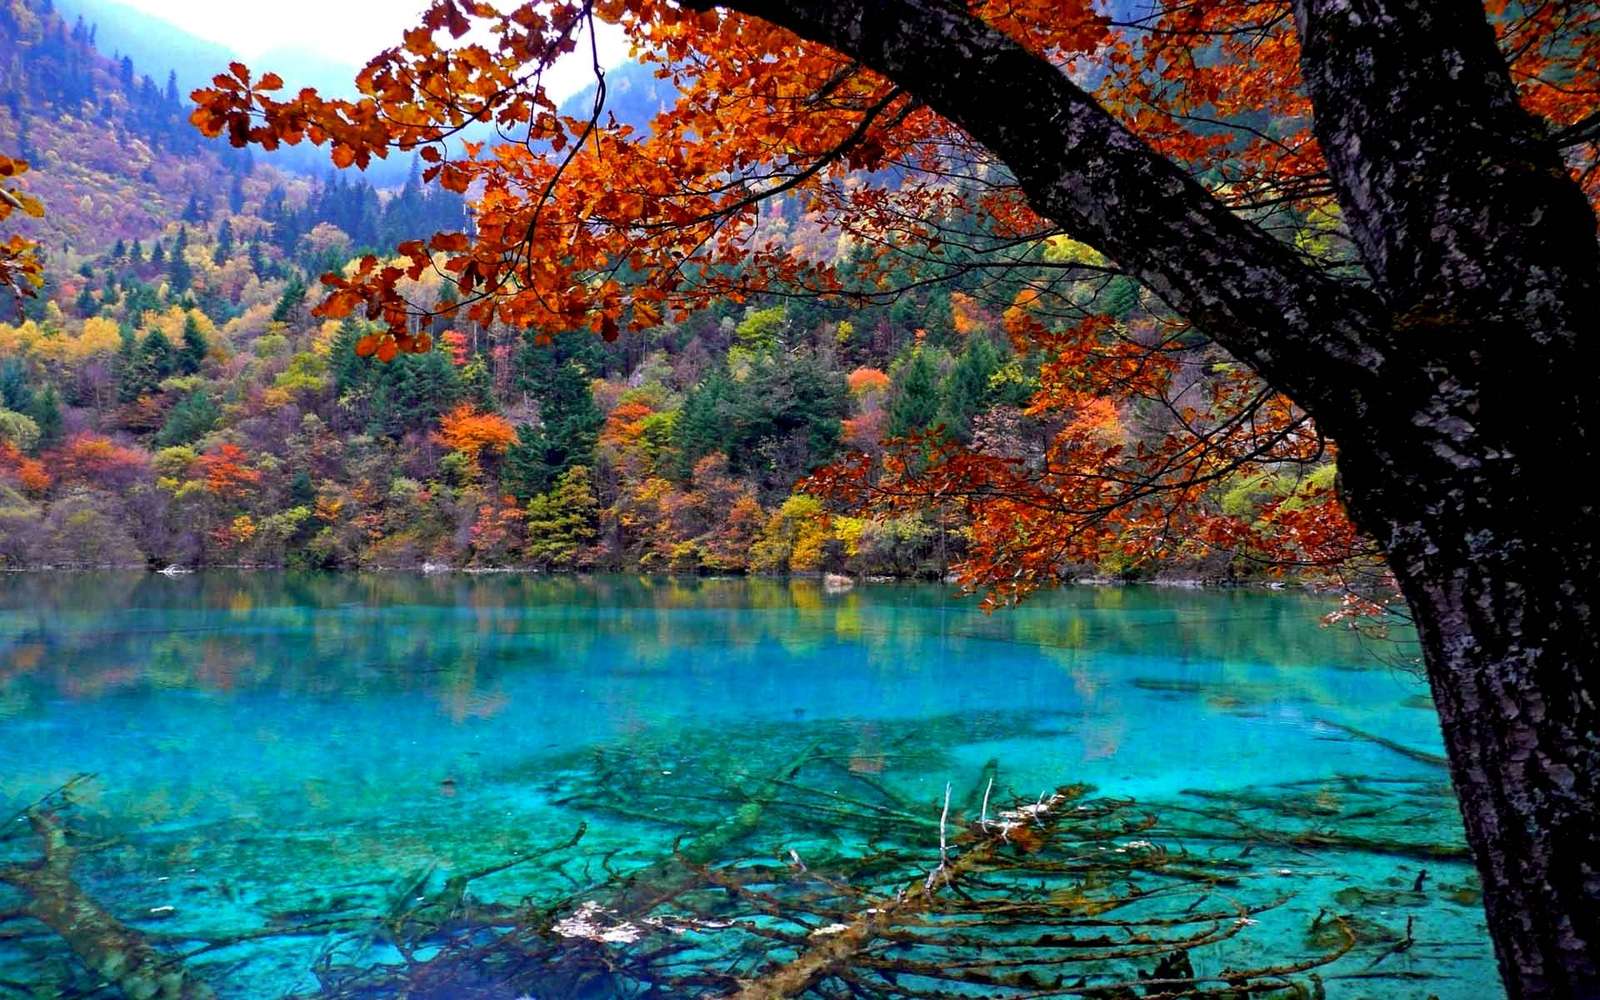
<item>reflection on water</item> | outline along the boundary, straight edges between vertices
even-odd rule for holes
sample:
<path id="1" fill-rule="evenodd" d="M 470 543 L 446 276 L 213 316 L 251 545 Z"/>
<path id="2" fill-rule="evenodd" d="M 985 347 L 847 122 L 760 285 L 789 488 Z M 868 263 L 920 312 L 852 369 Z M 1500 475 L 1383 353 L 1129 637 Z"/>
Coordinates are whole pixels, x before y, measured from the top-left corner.
<path id="1" fill-rule="evenodd" d="M 213 940 L 312 913 L 357 918 L 418 876 L 425 891 L 559 840 L 584 821 L 589 827 L 570 864 L 514 866 L 471 887 L 504 900 L 554 897 L 602 874 L 659 863 L 679 835 L 716 822 L 736 789 L 819 743 L 851 773 L 934 820 L 947 781 L 964 790 L 985 774 L 997 775 L 996 801 L 1080 781 L 1159 810 L 1166 829 L 1195 849 L 1250 858 L 1295 898 L 1248 948 L 1304 950 L 1305 927 L 1321 909 L 1360 916 L 1367 950 L 1325 973 L 1328 996 L 1480 997 L 1497 986 L 1443 771 L 1425 759 L 1440 752 L 1436 721 L 1418 681 L 1380 666 L 1353 637 L 1316 626 L 1325 603 L 1301 595 L 1110 588 L 1069 590 L 990 618 L 942 587 L 882 586 L 829 595 L 813 582 L 482 576 L 207 574 L 169 579 L 136 573 L 0 578 L 0 806 L 8 816 L 84 771 L 97 776 L 75 789 L 70 823 L 96 845 L 77 860 L 78 881 L 122 921 L 168 939 Z M 225 997 L 315 990 L 327 934 L 259 937 L 191 960 Z M 69 951 L 30 920 L 0 922 L 0 979 L 70 990 L 85 982 Z M 803 817 L 778 810 L 732 849 L 757 857 L 820 833 Z M 593 794 L 603 760 L 619 788 L 650 778 L 624 802 Z M 1412 918 L 1416 944 L 1366 970 Z M 14 863 L 38 852 L 16 834 L 2 844 Z M 1422 753 L 1406 756 L 1360 734 L 1374 734 Z M 1219 813 L 1240 830 L 1218 834 Z M 0 886 L 0 910 L 17 904 Z"/>

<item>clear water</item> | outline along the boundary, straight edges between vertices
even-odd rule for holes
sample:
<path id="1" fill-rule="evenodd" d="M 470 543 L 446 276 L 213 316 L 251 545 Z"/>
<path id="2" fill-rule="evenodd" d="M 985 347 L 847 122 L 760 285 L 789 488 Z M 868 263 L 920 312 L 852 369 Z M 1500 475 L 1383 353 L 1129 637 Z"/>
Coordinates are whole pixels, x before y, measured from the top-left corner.
<path id="1" fill-rule="evenodd" d="M 474 894 L 510 900 L 564 894 L 600 863 L 622 871 L 662 859 L 679 833 L 715 823 L 726 810 L 702 785 L 772 773 L 805 741 L 821 739 L 936 818 L 947 781 L 960 792 L 997 761 L 997 800 L 1080 780 L 1155 809 L 1180 839 L 1196 832 L 1194 791 L 1277 795 L 1276 786 L 1354 776 L 1395 797 L 1349 822 L 1367 840 L 1460 848 L 1461 828 L 1439 767 L 1351 733 L 1347 726 L 1429 754 L 1443 751 L 1422 683 L 1382 663 L 1354 636 L 1318 627 L 1327 602 L 1300 594 L 1101 588 L 1067 590 L 991 617 L 945 587 L 884 585 L 831 595 L 814 582 L 243 574 L 212 573 L 171 579 L 133 573 L 0 577 L 0 819 L 84 772 L 67 819 L 90 843 L 75 865 L 75 879 L 112 914 L 176 949 L 325 912 L 379 911 L 396 884 L 431 884 L 560 840 L 585 820 L 589 831 L 559 878 L 547 865 L 519 866 L 472 884 Z M 1236 946 L 1259 959 L 1304 954 L 1306 923 L 1322 909 L 1356 915 L 1367 934 L 1358 950 L 1323 972 L 1329 997 L 1470 998 L 1501 995 L 1468 866 L 1391 849 L 1254 847 L 1221 839 L 1184 845 L 1247 859 L 1260 890 L 1291 899 Z M 191 958 L 189 965 L 227 998 L 315 991 L 313 968 L 335 945 L 333 932 L 257 936 Z M 68 948 L 30 920 L 0 921 L 0 982 L 50 995 L 83 985 Z M 599 751 L 650 776 L 656 790 L 682 790 L 681 809 L 602 810 L 572 793 Z M 818 834 L 779 816 L 740 849 L 766 857 Z M 19 821 L 0 840 L 4 861 L 25 862 L 38 848 Z M 1287 831 L 1323 828 L 1335 819 L 1279 817 Z M 1384 956 L 1411 918 L 1415 946 Z M 0 912 L 21 902 L 0 885 Z M 1424 892 L 1408 891 L 1425 866 Z"/>

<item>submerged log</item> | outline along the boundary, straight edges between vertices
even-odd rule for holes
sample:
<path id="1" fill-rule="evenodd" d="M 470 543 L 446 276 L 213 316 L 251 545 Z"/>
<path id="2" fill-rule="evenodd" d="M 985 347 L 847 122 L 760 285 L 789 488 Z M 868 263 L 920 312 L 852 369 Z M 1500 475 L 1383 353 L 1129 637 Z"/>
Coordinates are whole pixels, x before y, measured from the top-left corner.
<path id="1" fill-rule="evenodd" d="M 38 862 L 0 867 L 0 879 L 27 895 L 26 913 L 55 931 L 84 966 L 132 1000 L 214 1000 L 215 993 L 186 970 L 179 959 L 157 950 L 141 932 L 123 923 L 98 904 L 74 879 L 70 871 L 76 855 L 60 825 L 42 808 L 32 808 L 25 814 L 44 852 Z"/>
<path id="2" fill-rule="evenodd" d="M 1413 760 L 1443 769 L 1448 768 L 1448 761 L 1444 756 L 1413 748 L 1370 732 L 1327 719 L 1318 718 L 1314 720 L 1320 724 L 1339 731 L 1358 739 L 1370 742 Z"/>
<path id="3" fill-rule="evenodd" d="M 1084 794 L 1083 786 L 1062 789 L 1035 804 L 1001 815 L 999 822 L 976 826 L 976 841 L 952 860 L 941 842 L 939 865 L 928 875 L 902 887 L 896 895 L 862 911 L 847 923 L 823 928 L 812 933 L 817 942 L 788 963 L 741 986 L 732 996 L 736 1000 L 777 1000 L 799 996 L 826 977 L 848 966 L 888 931 L 930 908 L 935 895 L 993 859 L 1008 844 L 1014 831 L 1028 829 L 1031 822 L 1047 833 L 1057 824 L 1066 804 Z"/>

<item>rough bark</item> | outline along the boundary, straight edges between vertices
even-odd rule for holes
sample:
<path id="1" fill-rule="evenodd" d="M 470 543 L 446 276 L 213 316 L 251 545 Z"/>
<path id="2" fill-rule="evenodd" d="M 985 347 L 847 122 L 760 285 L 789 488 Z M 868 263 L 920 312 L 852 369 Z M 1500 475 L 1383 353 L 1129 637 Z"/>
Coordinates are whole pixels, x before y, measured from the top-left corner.
<path id="1" fill-rule="evenodd" d="M 1558 469 L 1591 469 L 1598 455 L 1594 409 L 1600 398 L 1593 312 L 1600 288 L 1594 216 L 1538 123 L 1521 108 L 1490 28 L 1475 4 L 1387 5 L 1364 0 L 1298 0 L 1295 11 L 1317 131 L 1347 220 L 1392 315 L 1389 333 L 1408 368 L 1425 374 L 1425 391 L 1395 394 L 1384 418 L 1342 451 L 1341 468 L 1350 511 L 1383 545 L 1416 617 L 1468 835 L 1485 887 L 1485 902 L 1504 981 L 1514 996 L 1600 997 L 1600 682 L 1593 669 L 1600 656 L 1600 522 L 1592 491 L 1552 477 Z"/>
<path id="2" fill-rule="evenodd" d="M 1101 250 L 1307 411 L 1339 443 L 1342 490 L 1351 513 L 1384 547 L 1417 620 L 1504 980 L 1515 997 L 1600 997 L 1600 678 L 1600 522 L 1592 493 L 1553 473 L 1596 469 L 1600 379 L 1593 312 L 1600 302 L 1600 263 L 1595 218 L 1540 125 L 1521 109 L 1481 7 L 1469 0 L 1410 5 L 1369 0 L 1294 0 L 1304 75 L 1338 198 L 1372 279 L 1371 286 L 1332 279 L 1307 267 L 1269 234 L 1231 213 L 1177 166 L 1154 153 L 1060 72 L 955 4 L 935 0 L 736 0 L 721 4 L 771 21 L 862 61 L 961 127 L 1006 163 L 1037 210 Z"/>

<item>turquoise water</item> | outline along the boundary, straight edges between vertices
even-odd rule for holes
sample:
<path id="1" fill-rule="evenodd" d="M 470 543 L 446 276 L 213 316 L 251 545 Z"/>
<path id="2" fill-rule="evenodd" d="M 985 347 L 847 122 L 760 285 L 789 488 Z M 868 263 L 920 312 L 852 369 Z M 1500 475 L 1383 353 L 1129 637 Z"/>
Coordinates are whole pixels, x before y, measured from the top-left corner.
<path id="1" fill-rule="evenodd" d="M 1329 997 L 1481 998 L 1500 994 L 1445 771 L 1422 757 L 1443 752 L 1424 686 L 1351 635 L 1318 627 L 1327 601 L 1297 594 L 1124 588 L 1073 588 L 991 617 L 946 587 L 879 585 L 832 595 L 813 582 L 537 578 L 518 576 L 311 576 L 211 573 L 171 579 L 134 573 L 0 577 L 0 817 L 9 817 L 82 773 L 59 815 L 82 843 L 73 877 L 107 911 L 176 955 L 225 998 L 317 992 L 333 965 L 404 962 L 362 927 L 407 896 L 555 844 L 587 824 L 576 848 L 474 880 L 471 893 L 484 901 L 538 906 L 663 860 L 679 836 L 716 826 L 760 780 L 815 745 L 841 765 L 820 782 L 837 791 L 856 775 L 928 821 L 931 854 L 947 782 L 959 798 L 994 775 L 996 804 L 1076 781 L 1137 802 L 1160 818 L 1147 837 L 1235 863 L 1253 893 L 1287 900 L 1220 949 L 1217 963 L 1303 956 L 1318 913 L 1350 914 L 1358 948 L 1321 972 Z M 63 996 L 93 988 L 63 942 L 29 919 L 0 919 L 0 985 Z M 727 845 L 720 862 L 851 847 L 857 842 L 799 811 L 770 809 L 757 829 Z M 0 843 L 5 862 L 27 864 L 39 848 L 20 820 Z M 0 885 L 0 911 L 15 911 L 20 896 Z M 1413 945 L 1391 952 L 1411 919 Z"/>

